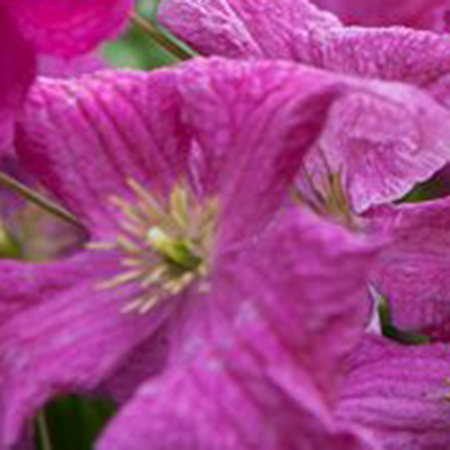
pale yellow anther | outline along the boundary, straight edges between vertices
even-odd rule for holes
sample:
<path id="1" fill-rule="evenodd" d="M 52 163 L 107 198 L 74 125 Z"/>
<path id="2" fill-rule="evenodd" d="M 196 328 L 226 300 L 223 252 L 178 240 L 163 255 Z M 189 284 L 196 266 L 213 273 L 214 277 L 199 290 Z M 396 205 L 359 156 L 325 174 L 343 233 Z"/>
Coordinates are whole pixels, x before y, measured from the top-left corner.
<path id="1" fill-rule="evenodd" d="M 165 298 L 170 298 L 179 294 L 198 278 L 198 289 L 204 288 L 211 258 L 209 254 L 212 246 L 218 207 L 217 202 L 211 201 L 200 202 L 189 188 L 179 185 L 175 185 L 169 196 L 165 198 L 153 194 L 134 180 L 127 180 L 128 185 L 135 196 L 135 202 L 130 202 L 116 197 L 112 198 L 113 203 L 118 207 L 123 218 L 119 222 L 122 232 L 117 235 L 113 248 L 123 254 L 121 265 L 129 270 L 101 284 L 100 288 L 113 288 L 126 283 L 135 283 L 141 294 L 122 308 L 122 312 L 134 312 L 143 314 L 149 311 Z M 111 244 L 107 243 L 107 248 L 111 249 Z M 103 244 L 97 247 L 104 248 Z"/>
<path id="2" fill-rule="evenodd" d="M 169 254 L 174 240 L 169 236 L 164 231 L 157 227 L 153 227 L 148 230 L 146 236 L 147 240 L 151 247 L 152 247 L 156 250 L 162 254 Z"/>

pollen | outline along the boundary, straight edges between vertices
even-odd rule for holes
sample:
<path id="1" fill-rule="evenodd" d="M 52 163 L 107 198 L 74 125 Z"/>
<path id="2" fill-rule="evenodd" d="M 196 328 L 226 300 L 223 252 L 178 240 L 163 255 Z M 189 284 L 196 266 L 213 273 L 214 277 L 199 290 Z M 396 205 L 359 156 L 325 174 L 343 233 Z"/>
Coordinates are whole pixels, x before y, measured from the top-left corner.
<path id="1" fill-rule="evenodd" d="M 111 289 L 125 284 L 134 283 L 138 285 L 141 294 L 123 307 L 122 312 L 137 312 L 143 314 L 151 310 L 163 300 L 180 293 L 195 282 L 199 291 L 204 291 L 207 284 L 206 280 L 211 263 L 211 252 L 216 226 L 218 208 L 216 200 L 207 200 L 201 201 L 187 185 L 181 183 L 175 184 L 167 198 L 153 194 L 135 180 L 129 179 L 127 183 L 134 197 L 131 201 L 112 196 L 111 200 L 119 212 L 119 224 L 120 231 L 114 242 L 96 242 L 89 244 L 90 248 L 101 250 L 117 250 L 122 255 L 121 264 L 124 270 L 115 277 L 102 283 L 99 287 L 103 289 Z"/>

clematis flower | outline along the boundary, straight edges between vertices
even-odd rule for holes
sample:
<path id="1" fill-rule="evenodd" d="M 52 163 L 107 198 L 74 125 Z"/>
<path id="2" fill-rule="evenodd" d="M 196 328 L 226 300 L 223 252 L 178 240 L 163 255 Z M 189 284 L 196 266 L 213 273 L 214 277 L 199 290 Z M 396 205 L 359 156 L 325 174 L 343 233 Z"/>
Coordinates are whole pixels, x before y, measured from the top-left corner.
<path id="1" fill-rule="evenodd" d="M 10 446 L 20 437 L 25 420 L 51 397 L 68 392 L 93 392 L 117 379 L 119 371 L 136 352 L 147 361 L 144 382 L 161 371 L 160 385 L 171 391 L 185 367 L 195 365 L 206 355 L 209 359 L 215 351 L 233 358 L 240 338 L 234 326 L 249 330 L 248 351 L 242 351 L 235 370 L 244 370 L 242 384 L 233 370 L 224 374 L 225 401 L 239 409 L 242 387 L 251 383 L 252 441 L 259 415 L 256 399 L 268 404 L 262 410 L 267 418 L 276 405 L 288 405 L 294 416 L 273 425 L 266 436 L 274 447 L 292 425 L 296 432 L 304 416 L 319 442 L 342 442 L 359 448 L 359 434 L 335 424 L 327 407 L 339 381 L 337 363 L 355 343 L 364 324 L 367 305 L 359 301 L 367 269 L 373 259 L 374 248 L 337 227 L 296 212 L 278 214 L 305 153 L 319 135 L 331 104 L 352 85 L 313 70 L 303 70 L 288 64 L 240 63 L 213 60 L 150 74 L 131 72 L 100 72 L 69 80 L 42 79 L 33 89 L 18 136 L 18 153 L 26 169 L 90 231 L 91 247 L 65 260 L 39 264 L 0 260 L 1 293 L 0 335 L 3 343 L 0 352 L 0 445 Z M 265 372 L 291 365 L 303 361 L 292 374 L 280 372 L 271 380 L 254 369 L 266 367 Z M 218 448 L 231 448 L 243 438 L 230 428 Z M 207 370 L 218 371 L 221 364 L 233 364 L 228 358 L 212 360 Z M 275 327 L 264 320 L 278 315 L 285 329 Z M 266 257 L 283 248 L 277 264 Z M 185 438 L 202 440 L 209 449 L 210 435 Z M 289 400 L 293 381 L 300 391 Z M 303 389 L 309 394 L 303 401 L 298 395 Z M 287 333 L 297 336 L 291 346 Z M 317 304 L 317 315 L 309 310 Z M 169 342 L 161 351 L 161 340 Z M 217 330 L 207 329 L 217 322 Z M 212 333 L 209 346 L 206 333 Z M 269 341 L 262 340 L 267 330 Z"/>
<path id="2" fill-rule="evenodd" d="M 321 173 L 324 158 L 333 174 L 342 173 L 342 183 L 348 191 L 355 212 L 363 211 L 372 205 L 391 201 L 402 197 L 418 182 L 426 180 L 449 160 L 449 139 L 444 128 L 448 128 L 448 118 L 444 113 L 435 123 L 433 119 L 426 123 L 416 119 L 425 112 L 435 108 L 432 98 L 447 108 L 450 104 L 448 84 L 448 72 L 450 65 L 450 37 L 402 27 L 378 28 L 366 28 L 354 26 L 344 26 L 336 16 L 321 10 L 306 0 L 284 0 L 269 4 L 256 1 L 209 0 L 200 2 L 195 0 L 163 0 L 159 18 L 169 29 L 199 52 L 208 55 L 215 54 L 235 58 L 252 58 L 284 59 L 321 68 L 331 72 L 349 74 L 360 77 L 369 83 L 373 80 L 395 81 L 418 87 L 423 91 L 410 97 L 400 96 L 388 104 L 373 103 L 357 96 L 337 110 L 327 129 L 328 138 L 319 143 L 320 150 L 311 153 L 309 171 Z M 425 138 L 433 125 L 443 127 L 430 133 L 437 140 L 433 144 Z M 417 104 L 420 95 L 422 105 Z M 396 86 L 392 92 L 399 92 Z"/>
<path id="3" fill-rule="evenodd" d="M 354 24 L 366 26 L 383 26 L 402 25 L 415 28 L 424 29 L 439 29 L 443 28 L 445 18 L 445 14 L 448 10 L 450 5 L 447 0 L 401 0 L 394 3 L 387 0 L 371 0 L 363 2 L 356 0 L 313 0 L 313 3 L 323 9 L 331 11 L 347 24 Z"/>

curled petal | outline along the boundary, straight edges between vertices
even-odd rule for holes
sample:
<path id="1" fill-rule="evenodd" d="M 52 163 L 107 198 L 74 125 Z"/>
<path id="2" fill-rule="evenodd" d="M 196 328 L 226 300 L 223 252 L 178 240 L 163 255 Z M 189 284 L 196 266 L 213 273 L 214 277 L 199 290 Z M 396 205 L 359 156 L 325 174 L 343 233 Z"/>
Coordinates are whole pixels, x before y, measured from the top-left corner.
<path id="1" fill-rule="evenodd" d="M 450 113 L 421 91 L 399 84 L 360 84 L 362 91 L 350 92 L 335 102 L 329 114 L 316 150 L 308 158 L 307 166 L 313 175 L 318 172 L 324 176 L 330 171 L 341 174 L 354 209 L 359 212 L 366 209 L 372 205 L 387 202 L 401 198 L 413 188 L 416 183 L 428 179 L 450 159 Z"/>

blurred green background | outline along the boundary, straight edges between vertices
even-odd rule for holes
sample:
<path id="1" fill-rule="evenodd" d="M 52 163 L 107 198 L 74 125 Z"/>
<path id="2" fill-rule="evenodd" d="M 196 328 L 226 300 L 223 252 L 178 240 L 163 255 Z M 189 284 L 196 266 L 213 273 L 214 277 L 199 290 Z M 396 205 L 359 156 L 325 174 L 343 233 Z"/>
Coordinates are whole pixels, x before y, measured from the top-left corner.
<path id="1" fill-rule="evenodd" d="M 103 47 L 102 53 L 107 61 L 114 66 L 123 67 L 129 67 L 141 69 L 151 69 L 171 64 L 176 61 L 174 57 L 152 40 L 136 26 L 130 25 L 127 31 L 121 38 L 114 42 L 108 44 Z M 137 12 L 158 27 L 156 16 L 159 0 L 141 0 L 136 3 Z"/>

